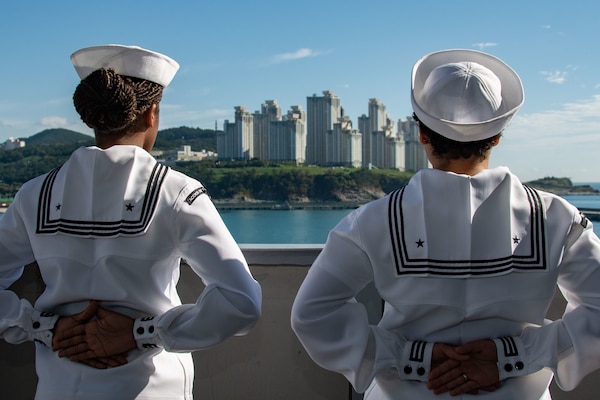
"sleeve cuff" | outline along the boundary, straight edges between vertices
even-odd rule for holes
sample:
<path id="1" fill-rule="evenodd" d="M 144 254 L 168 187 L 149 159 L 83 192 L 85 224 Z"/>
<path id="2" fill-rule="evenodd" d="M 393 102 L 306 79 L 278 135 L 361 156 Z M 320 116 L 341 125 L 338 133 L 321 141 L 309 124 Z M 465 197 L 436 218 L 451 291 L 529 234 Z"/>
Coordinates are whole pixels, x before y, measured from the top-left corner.
<path id="1" fill-rule="evenodd" d="M 524 346 L 521 339 L 518 337 L 503 337 L 501 338 L 493 339 L 496 345 L 498 361 L 499 378 L 501 381 L 512 377 L 516 377 L 530 374 L 529 367 L 526 362 Z"/>
<path id="2" fill-rule="evenodd" d="M 420 341 L 407 341 L 399 365 L 399 375 L 401 379 L 408 380 L 414 380 L 426 382 L 431 368 L 431 358 L 433 346 L 433 343 L 431 343 Z"/>
<path id="3" fill-rule="evenodd" d="M 149 349 L 162 348 L 163 346 L 161 341 L 158 335 L 157 330 L 155 326 L 154 316 L 149 317 L 139 318 L 134 321 L 133 334 L 137 344 L 138 349 L 144 350 Z"/>
<path id="4" fill-rule="evenodd" d="M 48 347 L 52 347 L 53 329 L 59 317 L 60 316 L 52 313 L 33 310 L 31 317 L 31 325 L 28 330 L 30 339 L 43 344 Z"/>

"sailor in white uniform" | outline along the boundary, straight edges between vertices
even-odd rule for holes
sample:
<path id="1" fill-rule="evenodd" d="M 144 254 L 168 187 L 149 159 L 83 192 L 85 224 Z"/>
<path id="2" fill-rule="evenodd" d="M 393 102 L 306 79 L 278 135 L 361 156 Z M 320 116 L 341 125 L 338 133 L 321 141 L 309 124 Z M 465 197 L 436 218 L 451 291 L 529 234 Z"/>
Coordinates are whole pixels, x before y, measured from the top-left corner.
<path id="1" fill-rule="evenodd" d="M 488 54 L 467 50 L 449 50 L 429 54 L 418 61 L 412 71 L 412 105 L 420 127 L 420 139 L 434 168 L 418 171 L 406 186 L 355 210 L 330 232 L 325 247 L 308 272 L 293 305 L 291 319 L 293 329 L 313 360 L 324 368 L 343 374 L 358 392 L 365 392 L 365 399 L 426 399 L 471 398 L 510 400 L 550 399 L 549 387 L 552 377 L 563 390 L 572 390 L 588 374 L 600 367 L 600 242 L 588 220 L 578 210 L 560 197 L 524 186 L 506 167 L 487 168 L 491 149 L 499 143 L 501 133 L 524 100 L 520 78 L 507 64 Z M 372 281 L 385 304 L 379 324 L 369 325 L 365 308 L 354 297 Z M 551 322 L 545 318 L 558 286 L 568 302 L 563 318 Z"/>
<path id="2" fill-rule="evenodd" d="M 96 146 L 78 148 L 64 165 L 24 184 L 0 221 L 0 274 L 19 276 L 21 266 L 37 262 L 46 288 L 33 306 L 2 285 L 0 292 L 0 336 L 8 342 L 36 341 L 37 399 L 128 399 L 191 399 L 194 369 L 190 352 L 214 346 L 234 335 L 245 335 L 255 324 L 261 314 L 261 288 L 251 275 L 241 251 L 224 224 L 201 183 L 158 163 L 150 154 L 158 130 L 159 105 L 163 90 L 175 75 L 179 64 L 164 55 L 132 46 L 110 45 L 86 48 L 72 54 L 72 61 L 82 81 L 75 91 L 74 103 L 82 118 L 95 132 Z M 181 304 L 176 287 L 183 258 L 206 285 L 195 304 Z"/>

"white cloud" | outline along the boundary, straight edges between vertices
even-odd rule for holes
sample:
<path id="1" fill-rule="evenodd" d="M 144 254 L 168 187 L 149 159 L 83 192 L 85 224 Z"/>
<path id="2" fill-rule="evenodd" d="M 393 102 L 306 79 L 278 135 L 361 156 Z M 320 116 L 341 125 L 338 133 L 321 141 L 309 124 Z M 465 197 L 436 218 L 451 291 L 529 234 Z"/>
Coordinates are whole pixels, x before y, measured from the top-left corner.
<path id="1" fill-rule="evenodd" d="M 66 126 L 68 122 L 67 118 L 55 116 L 51 116 L 49 117 L 44 117 L 39 120 L 39 124 L 43 127 L 48 128 L 61 128 Z"/>
<path id="2" fill-rule="evenodd" d="M 557 70 L 555 71 L 543 71 L 539 72 L 545 77 L 545 80 L 551 83 L 562 84 L 566 81 L 567 72 L 565 71 L 561 71 Z"/>
<path id="3" fill-rule="evenodd" d="M 278 63 L 306 58 L 319 56 L 320 55 L 325 54 L 325 52 L 317 51 L 307 48 L 301 48 L 294 52 L 278 54 L 270 58 L 270 63 Z"/>
<path id="4" fill-rule="evenodd" d="M 600 161 L 597 156 L 597 150 L 600 145 L 600 94 L 585 100 L 564 104 L 553 110 L 528 114 L 517 114 L 506 131 L 500 145 L 494 152 L 491 165 L 508 165 L 521 179 L 528 180 L 548 176 L 568 177 L 578 182 L 593 181 L 600 181 Z"/>
<path id="5" fill-rule="evenodd" d="M 569 145 L 580 143 L 600 142 L 600 95 L 596 95 L 589 99 L 572 103 L 565 103 L 558 109 L 537 113 L 521 115 L 517 114 L 509 127 L 510 135 L 525 141 L 534 141 L 539 144 L 545 143 L 554 145 L 562 143 Z"/>
<path id="6" fill-rule="evenodd" d="M 551 29 L 551 25 L 542 25 L 542 29 Z"/>
<path id="7" fill-rule="evenodd" d="M 481 42 L 479 43 L 474 43 L 473 46 L 478 48 L 481 49 L 487 48 L 490 47 L 494 47 L 498 45 L 497 43 L 491 42 Z"/>

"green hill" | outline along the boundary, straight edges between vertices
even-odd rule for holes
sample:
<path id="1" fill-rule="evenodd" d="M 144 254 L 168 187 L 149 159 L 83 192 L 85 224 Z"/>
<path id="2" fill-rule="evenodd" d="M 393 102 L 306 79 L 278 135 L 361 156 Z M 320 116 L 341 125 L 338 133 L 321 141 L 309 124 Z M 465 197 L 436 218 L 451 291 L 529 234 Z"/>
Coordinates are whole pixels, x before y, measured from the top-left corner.
<path id="1" fill-rule="evenodd" d="M 76 144 L 86 145 L 93 143 L 94 138 L 92 136 L 66 129 L 59 128 L 57 129 L 48 129 L 40 132 L 30 137 L 25 139 L 26 143 L 26 146 L 41 145 L 53 145 Z"/>
<path id="2" fill-rule="evenodd" d="M 190 145 L 193 151 L 199 151 L 203 150 L 212 151 L 216 151 L 216 131 L 181 126 L 181 127 L 159 130 L 154 148 L 157 150 L 171 150 L 177 148 L 183 145 Z M 88 145 L 93 144 L 94 139 L 92 136 L 66 129 L 58 128 L 60 129 L 48 129 L 40 132 L 28 138 L 24 138 L 26 146 L 47 145 Z"/>

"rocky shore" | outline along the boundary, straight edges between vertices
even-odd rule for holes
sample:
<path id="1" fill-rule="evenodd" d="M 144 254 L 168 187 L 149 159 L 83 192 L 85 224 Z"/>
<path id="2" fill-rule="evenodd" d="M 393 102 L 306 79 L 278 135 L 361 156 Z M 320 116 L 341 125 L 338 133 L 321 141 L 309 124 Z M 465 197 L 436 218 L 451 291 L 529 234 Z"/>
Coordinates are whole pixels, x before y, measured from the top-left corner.
<path id="1" fill-rule="evenodd" d="M 341 193 L 334 193 L 331 199 L 326 200 L 320 199 L 312 199 L 307 197 L 293 198 L 283 202 L 256 199 L 244 197 L 240 197 L 231 199 L 212 199 L 217 209 L 225 210 L 240 209 L 271 209 L 275 210 L 306 209 L 351 209 L 356 208 L 371 201 L 383 197 L 387 194 L 380 189 L 362 188 L 357 188 Z"/>
<path id="2" fill-rule="evenodd" d="M 317 210 L 318 209 L 326 210 L 337 209 L 354 209 L 365 203 L 345 202 L 287 202 L 250 201 L 213 201 L 217 209 L 222 210 L 248 210 L 255 209 L 282 210 L 305 209 Z"/>
<path id="3" fill-rule="evenodd" d="M 224 210 L 263 209 L 281 210 L 302 209 L 351 209 L 356 208 L 371 201 L 385 196 L 387 194 L 381 190 L 366 188 L 358 188 L 342 193 L 335 193 L 333 199 L 329 200 L 302 198 L 296 198 L 281 202 L 243 197 L 239 197 L 228 199 L 212 199 L 217 209 Z M 570 195 L 600 195 L 600 191 L 597 190 L 588 185 L 573 185 L 570 180 L 563 178 L 545 178 L 534 181 L 526 182 L 526 185 L 561 196 Z"/>

